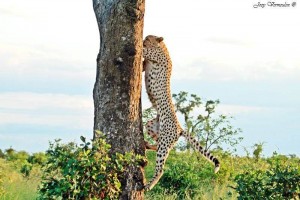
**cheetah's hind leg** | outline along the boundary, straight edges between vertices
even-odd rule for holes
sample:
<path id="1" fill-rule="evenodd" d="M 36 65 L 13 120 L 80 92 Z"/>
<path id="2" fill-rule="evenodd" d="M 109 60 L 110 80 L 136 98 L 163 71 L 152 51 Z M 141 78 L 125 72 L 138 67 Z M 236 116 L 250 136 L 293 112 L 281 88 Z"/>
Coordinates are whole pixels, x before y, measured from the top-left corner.
<path id="1" fill-rule="evenodd" d="M 148 182 L 145 186 L 145 190 L 148 191 L 152 189 L 157 183 L 163 174 L 163 170 L 165 163 L 166 160 L 172 147 L 172 143 L 167 143 L 161 144 L 163 143 L 158 142 L 158 148 L 156 157 L 156 161 L 155 172 L 153 176 L 153 177 L 150 182 Z M 161 138 L 160 139 L 161 141 Z"/>
<path id="2" fill-rule="evenodd" d="M 155 118 L 147 122 L 146 127 L 147 133 L 153 140 L 157 142 L 159 129 L 159 123 L 158 118 L 159 117 Z M 150 142 L 145 141 L 146 149 L 157 151 L 157 145 L 152 145 L 148 143 Z"/>

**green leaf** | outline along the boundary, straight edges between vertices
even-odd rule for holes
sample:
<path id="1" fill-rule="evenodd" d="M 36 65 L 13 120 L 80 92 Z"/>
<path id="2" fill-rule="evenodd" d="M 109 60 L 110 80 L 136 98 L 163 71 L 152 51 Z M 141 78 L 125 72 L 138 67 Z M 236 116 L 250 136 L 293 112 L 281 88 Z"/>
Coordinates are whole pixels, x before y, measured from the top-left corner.
<path id="1" fill-rule="evenodd" d="M 85 143 L 86 142 L 86 138 L 82 136 L 80 136 L 80 140 Z"/>

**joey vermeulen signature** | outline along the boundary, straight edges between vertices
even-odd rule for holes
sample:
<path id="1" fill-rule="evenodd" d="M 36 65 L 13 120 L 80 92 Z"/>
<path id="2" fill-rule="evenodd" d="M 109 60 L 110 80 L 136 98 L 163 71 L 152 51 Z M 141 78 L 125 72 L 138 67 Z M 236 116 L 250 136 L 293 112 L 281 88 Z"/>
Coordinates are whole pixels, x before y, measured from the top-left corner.
<path id="1" fill-rule="evenodd" d="M 286 7 L 284 8 L 289 7 L 294 7 L 296 6 L 296 2 L 289 3 L 285 2 L 283 3 L 279 3 L 271 1 L 267 1 L 269 2 L 263 3 L 259 2 L 253 5 L 253 8 L 258 8 L 273 7 L 281 7 L 283 8 Z"/>

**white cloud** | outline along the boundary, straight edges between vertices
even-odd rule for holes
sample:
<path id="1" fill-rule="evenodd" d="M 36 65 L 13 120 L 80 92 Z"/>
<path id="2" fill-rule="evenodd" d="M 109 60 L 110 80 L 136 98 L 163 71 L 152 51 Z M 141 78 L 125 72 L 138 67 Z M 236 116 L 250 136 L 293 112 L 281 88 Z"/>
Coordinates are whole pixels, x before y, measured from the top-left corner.
<path id="1" fill-rule="evenodd" d="M 146 4 L 145 28 L 144 33 L 164 36 L 170 51 L 173 62 L 173 78 L 185 80 L 230 80 L 245 81 L 279 79 L 295 79 L 300 76 L 300 60 L 298 54 L 300 50 L 300 28 L 294 24 L 300 24 L 300 14 L 296 8 L 280 9 L 268 9 L 260 10 L 252 8 L 255 2 L 244 2 L 231 0 L 224 2 L 206 2 L 190 0 L 184 1 L 168 0 L 162 1 L 154 0 Z M 26 77 L 43 77 L 47 80 L 46 73 L 50 78 L 85 80 L 95 76 L 96 57 L 99 47 L 99 35 L 96 21 L 92 7 L 92 1 L 71 1 L 66 0 L 52 1 L 29 0 L 25 2 L 21 0 L 12 0 L 10 1 L 2 1 L 0 7 L 0 14 L 1 22 L 6 26 L 0 30 L 0 71 L 2 76 L 11 77 L 15 76 L 19 79 Z"/>
<path id="2" fill-rule="evenodd" d="M 216 110 L 219 113 L 233 116 L 241 114 L 257 113 L 267 111 L 265 110 L 269 110 L 267 108 L 256 106 L 249 106 L 237 105 L 223 104 L 219 104 Z"/>
<path id="3" fill-rule="evenodd" d="M 300 59 L 298 55 L 300 51 L 300 27 L 295 25 L 300 23 L 300 13 L 297 8 L 279 9 L 268 8 L 261 10 L 252 8 L 255 2 L 230 0 L 225 2 L 216 1 L 212 2 L 207 2 L 188 0 L 183 3 L 180 1 L 168 1 L 160 2 L 153 0 L 149 5 L 146 15 L 145 28 L 145 34 L 155 34 L 164 36 L 173 61 L 173 78 L 184 80 L 211 80 L 215 81 L 220 80 L 246 81 L 267 80 L 288 80 L 292 79 L 297 80 L 300 75 Z M 173 9 L 169 9 L 171 4 Z"/>
<path id="4" fill-rule="evenodd" d="M 18 85 L 17 90 L 30 91 L 34 85 L 41 84 L 41 90 L 47 93 L 42 94 L 25 92 L 19 93 L 4 93 L 0 90 L 0 125 L 4 131 L 0 135 L 0 141 L 2 146 L 9 144 L 17 145 L 23 149 L 31 149 L 35 145 L 37 149 L 47 145 L 47 140 L 52 137 L 50 127 L 60 127 L 53 132 L 63 132 L 60 137 L 77 138 L 82 129 L 90 131 L 93 124 L 93 102 L 91 96 L 58 94 L 51 94 L 47 89 L 51 88 L 51 92 L 57 92 L 58 88 L 66 88 L 61 91 L 78 90 L 75 86 L 82 85 L 86 86 L 88 81 L 90 87 L 95 78 L 96 58 L 99 48 L 99 34 L 92 6 L 92 1 L 70 0 L 51 1 L 35 0 L 0 0 L 0 76 L 1 88 L 11 92 L 10 85 Z M 299 57 L 300 47 L 300 16 L 299 7 L 283 9 L 253 9 L 254 1 L 245 1 L 229 0 L 225 1 L 165 0 L 148 0 L 146 6 L 144 35 L 152 34 L 163 36 L 168 47 L 174 64 L 172 79 L 225 81 L 230 80 L 238 84 L 243 81 L 272 80 L 299 80 L 300 74 L 300 61 Z M 260 115 L 266 108 L 238 104 L 244 102 L 236 102 L 236 105 L 220 104 L 217 108 L 218 113 L 234 115 L 253 113 Z M 294 95 L 279 96 L 274 103 L 283 102 L 282 98 L 290 98 L 291 105 L 297 106 L 296 88 L 287 91 Z M 261 130 L 254 129 L 259 121 L 252 120 L 254 124 L 252 133 L 270 132 L 271 126 L 262 126 Z M 43 134 L 30 133 L 33 128 L 28 128 L 27 134 L 17 135 L 23 127 L 37 127 Z M 264 96 L 260 101 L 260 105 L 267 105 L 276 98 Z M 143 97 L 143 107 L 149 106 L 150 102 Z M 287 151 L 291 148 L 290 143 L 286 143 Z M 15 130 L 6 130 L 16 125 Z M 274 92 L 277 88 L 273 87 L 270 93 Z M 278 129 L 275 122 L 274 130 Z M 70 133 L 65 133 L 66 127 Z M 25 88 L 21 83 L 27 84 Z M 57 84 L 52 89 L 52 84 Z M 297 149 L 297 143 L 293 146 Z M 186 92 L 191 89 L 185 88 Z"/>
<path id="5" fill-rule="evenodd" d="M 39 77 L 46 73 L 49 78 L 57 77 L 61 79 L 70 78 L 81 80 L 86 79 L 90 77 L 94 78 L 96 62 L 96 58 L 99 47 L 99 34 L 97 29 L 97 25 L 92 6 L 92 1 L 87 2 L 83 1 L 49 1 L 29 0 L 25 2 L 20 0 L 1 1 L 0 8 L 0 12 L 1 24 L 6 26 L 1 28 L 0 35 L 0 68 L 1 76 L 8 77 L 17 76 L 20 80 L 22 77 Z"/>
<path id="6" fill-rule="evenodd" d="M 268 110 L 267 108 L 255 106 L 234 105 L 231 104 L 221 104 L 217 106 L 215 110 L 216 114 L 218 115 L 222 114 L 223 115 L 232 116 L 234 117 L 238 115 L 244 115 L 256 113 L 264 112 Z M 192 113 L 193 116 L 196 116 L 200 114 L 205 115 L 207 114 L 204 107 L 199 108 L 195 109 L 194 110 Z"/>
<path id="7" fill-rule="evenodd" d="M 273 59 L 269 59 L 259 58 L 260 57 L 258 54 L 256 59 L 251 60 L 250 57 L 245 59 L 247 62 L 240 60 L 231 61 L 227 61 L 226 62 L 227 58 L 222 58 L 218 59 L 205 57 L 196 59 L 191 62 L 189 62 L 185 65 L 180 63 L 176 69 L 176 63 L 173 68 L 174 72 L 174 79 L 184 80 L 186 79 L 201 80 L 224 81 L 230 80 L 231 81 L 239 81 L 276 80 L 280 81 L 289 80 L 297 80 L 300 75 L 300 62 L 298 59 L 294 59 L 282 58 L 278 57 Z"/>
<path id="8" fill-rule="evenodd" d="M 0 117 L 0 125 L 9 124 L 26 124 L 58 126 L 77 128 L 87 128 L 92 127 L 93 119 L 93 102 L 92 97 L 77 95 L 51 94 L 23 93 L 2 93 L 0 96 L 0 103 L 1 101 L 0 110 L 1 110 Z"/>

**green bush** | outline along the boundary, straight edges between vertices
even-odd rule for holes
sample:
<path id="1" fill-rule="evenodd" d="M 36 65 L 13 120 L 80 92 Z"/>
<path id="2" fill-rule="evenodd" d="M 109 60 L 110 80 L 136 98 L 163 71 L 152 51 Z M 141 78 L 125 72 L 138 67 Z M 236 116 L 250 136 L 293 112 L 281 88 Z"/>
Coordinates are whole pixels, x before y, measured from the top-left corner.
<path id="1" fill-rule="evenodd" d="M 5 150 L 6 154 L 5 155 L 6 160 L 11 161 L 27 161 L 28 157 L 29 159 L 29 154 L 25 151 L 17 151 L 10 147 L 10 148 Z"/>
<path id="2" fill-rule="evenodd" d="M 32 164 L 28 163 L 26 163 L 22 165 L 20 171 L 23 175 L 24 177 L 28 178 L 30 175 L 30 173 L 32 169 Z"/>
<path id="3" fill-rule="evenodd" d="M 47 161 L 47 156 L 44 154 L 46 153 L 40 152 L 36 153 L 33 153 L 30 157 L 29 155 L 28 162 L 32 164 L 37 164 L 42 165 L 46 163 Z"/>
<path id="4" fill-rule="evenodd" d="M 157 186 L 154 187 L 153 192 L 154 193 L 176 194 L 177 198 L 182 199 L 187 196 L 192 198 L 199 192 L 199 188 L 204 186 L 209 185 L 218 177 L 214 174 L 212 165 L 204 160 L 204 158 L 197 159 L 197 154 L 188 152 L 179 152 L 171 151 L 170 154 L 169 159 L 165 168 L 164 173 L 159 182 Z"/>
<path id="5" fill-rule="evenodd" d="M 5 154 L 2 150 L 1 148 L 0 151 L 0 158 L 4 159 L 5 158 Z"/>
<path id="6" fill-rule="evenodd" d="M 295 167 L 281 165 L 277 163 L 276 165 L 272 166 L 267 171 L 256 170 L 250 171 L 243 174 L 237 175 L 234 180 L 236 181 L 237 185 L 235 188 L 239 195 L 238 199 L 271 199 L 300 199 L 300 173 L 299 168 Z"/>
<path id="7" fill-rule="evenodd" d="M 50 147 L 46 154 L 48 156 L 48 160 L 43 169 L 42 183 L 39 188 L 39 199 L 117 199 L 120 193 L 121 184 L 119 178 L 129 165 L 136 164 L 141 157 L 135 156 L 131 153 L 127 153 L 124 155 L 117 153 L 113 155 L 109 155 L 110 145 L 106 143 L 103 137 L 100 137 L 91 144 L 90 142 L 86 142 L 84 137 L 80 137 L 83 143 L 79 146 L 73 143 L 65 144 L 61 144 L 58 139 L 54 143 L 50 143 Z"/>

